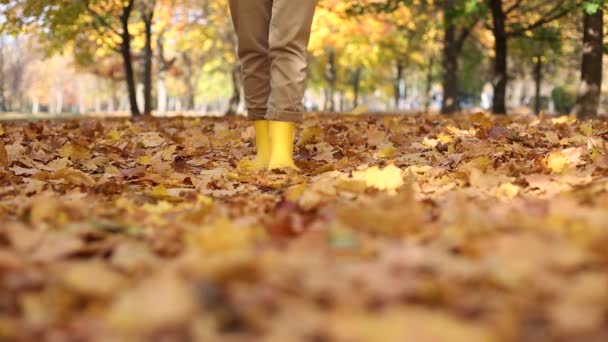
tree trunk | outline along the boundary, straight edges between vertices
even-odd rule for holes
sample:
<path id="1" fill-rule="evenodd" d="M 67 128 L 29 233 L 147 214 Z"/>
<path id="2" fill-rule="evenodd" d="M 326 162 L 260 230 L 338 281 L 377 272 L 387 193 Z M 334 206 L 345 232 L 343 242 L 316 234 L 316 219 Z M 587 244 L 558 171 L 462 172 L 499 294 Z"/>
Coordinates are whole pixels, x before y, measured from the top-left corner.
<path id="1" fill-rule="evenodd" d="M 399 111 L 399 107 L 402 96 L 401 87 L 401 81 L 403 78 L 403 71 L 404 69 L 403 64 L 399 59 L 396 64 L 396 71 L 394 87 L 394 93 L 395 109 Z"/>
<path id="2" fill-rule="evenodd" d="M 503 4 L 502 0 L 490 0 L 491 9 L 493 21 L 493 34 L 495 38 L 495 57 L 493 111 L 496 114 L 506 114 L 506 92 L 508 79 L 507 74 L 508 39 L 506 31 L 506 16 L 503 8 Z"/>
<path id="3" fill-rule="evenodd" d="M 357 108 L 359 105 L 360 85 L 362 70 L 361 68 L 357 68 L 354 73 L 353 76 L 352 82 L 354 99 L 353 100 L 353 108 Z"/>
<path id="4" fill-rule="evenodd" d="M 185 108 L 184 109 L 188 111 L 194 111 L 196 103 L 195 102 L 195 93 L 196 91 L 192 84 L 188 84 L 187 88 L 187 92 L 185 104 Z M 181 105 L 180 108 L 181 110 Z"/>
<path id="5" fill-rule="evenodd" d="M 443 97 L 441 113 L 449 115 L 457 112 L 460 108 L 458 98 L 458 91 L 459 87 L 458 82 L 458 75 L 459 67 L 458 63 L 459 53 L 456 35 L 456 29 L 449 16 L 455 5 L 453 0 L 444 0 L 444 20 L 445 24 L 443 54 Z"/>
<path id="6" fill-rule="evenodd" d="M 131 37 L 129 29 L 129 20 L 133 9 L 134 1 L 136 0 L 128 0 L 125 4 L 121 17 L 122 29 L 122 40 L 120 48 L 125 70 L 125 77 L 129 99 L 131 112 L 133 116 L 138 116 L 141 114 L 137 102 L 137 96 L 131 51 Z"/>
<path id="7" fill-rule="evenodd" d="M 100 114 L 102 111 L 102 105 L 100 97 L 97 93 L 94 97 L 94 110 L 96 114 Z"/>
<path id="8" fill-rule="evenodd" d="M 426 81 L 425 98 L 425 112 L 428 112 L 430 107 L 431 101 L 431 95 L 430 95 L 432 88 L 433 75 L 432 73 L 434 65 L 434 56 L 431 56 L 428 66 L 427 73 Z"/>
<path id="9" fill-rule="evenodd" d="M 542 76 L 543 70 L 543 56 L 535 56 L 535 68 L 534 72 L 535 82 L 535 115 L 539 115 L 541 111 L 541 91 L 543 75 Z"/>
<path id="10" fill-rule="evenodd" d="M 241 87 L 240 66 L 236 65 L 232 71 L 232 76 L 233 94 L 230 99 L 229 104 L 228 110 L 226 111 L 226 115 L 236 115 L 240 104 L 241 96 Z"/>
<path id="11" fill-rule="evenodd" d="M 32 114 L 38 114 L 39 112 L 39 101 L 37 96 L 34 96 L 33 100 L 32 101 Z"/>
<path id="12" fill-rule="evenodd" d="M 163 113 L 167 112 L 168 106 L 168 96 L 166 82 L 167 74 L 169 70 L 172 66 L 176 60 L 176 58 L 169 60 L 165 59 L 164 46 L 164 32 L 161 32 L 158 36 L 157 43 L 159 71 L 157 86 L 158 87 L 157 92 L 157 108 L 158 112 Z"/>
<path id="13" fill-rule="evenodd" d="M 183 64 L 185 69 L 185 81 L 186 87 L 185 110 L 194 110 L 195 104 L 195 99 L 196 91 L 199 80 L 200 72 L 197 70 L 195 70 L 194 62 L 193 62 L 191 57 L 186 53 L 188 52 L 183 52 L 182 55 Z"/>
<path id="14" fill-rule="evenodd" d="M 328 63 L 325 72 L 325 78 L 328 83 L 328 91 L 326 96 L 324 109 L 325 111 L 334 112 L 336 108 L 335 103 L 335 93 L 336 89 L 337 75 L 335 61 L 335 54 L 333 49 L 329 48 L 327 52 L 328 56 Z"/>
<path id="15" fill-rule="evenodd" d="M 56 114 L 61 114 L 63 111 L 63 88 L 62 90 L 61 88 L 56 90 L 56 95 L 55 93 L 56 99 L 56 103 L 55 101 L 56 106 L 55 111 Z"/>
<path id="16" fill-rule="evenodd" d="M 603 66 L 602 64 L 603 52 L 603 12 L 601 9 L 592 14 L 585 12 L 584 17 L 583 56 L 581 71 L 581 83 L 577 100 L 574 110 L 574 113 L 581 119 L 588 119 L 597 117 L 600 102 Z"/>
<path id="17" fill-rule="evenodd" d="M 152 111 L 152 69 L 153 65 L 152 36 L 152 25 L 154 14 L 154 2 L 151 3 L 147 9 L 144 5 L 143 12 L 143 18 L 145 26 L 145 43 L 144 66 L 144 73 L 143 77 L 144 85 L 144 115 L 151 115 Z"/>
<path id="18" fill-rule="evenodd" d="M 86 112 L 83 95 L 81 91 L 78 91 L 78 108 L 77 110 L 78 114 L 83 114 Z"/>
<path id="19" fill-rule="evenodd" d="M 114 98 L 111 96 L 107 98 L 107 102 L 106 111 L 107 113 L 111 113 L 115 111 L 115 105 Z"/>
<path id="20" fill-rule="evenodd" d="M 157 98 L 157 111 L 160 113 L 166 113 L 167 109 L 167 97 L 166 76 L 166 72 L 161 70 L 159 73 L 157 85 L 157 93 L 158 91 Z"/>
<path id="21" fill-rule="evenodd" d="M 6 79 L 4 69 L 5 71 L 4 64 L 4 35 L 0 33 L 0 112 L 5 112 L 8 110 L 7 108 L 5 96 L 5 83 Z"/>

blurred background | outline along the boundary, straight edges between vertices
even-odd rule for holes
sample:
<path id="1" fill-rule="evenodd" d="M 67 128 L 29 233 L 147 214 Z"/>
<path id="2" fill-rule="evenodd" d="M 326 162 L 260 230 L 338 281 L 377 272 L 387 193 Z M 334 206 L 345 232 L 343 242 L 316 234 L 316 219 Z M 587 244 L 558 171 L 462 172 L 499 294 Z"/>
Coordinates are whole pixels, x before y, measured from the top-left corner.
<path id="1" fill-rule="evenodd" d="M 603 34 L 599 38 L 583 35 L 584 29 L 593 27 L 603 33 L 604 0 L 320 0 L 310 46 L 310 78 L 304 102 L 309 111 L 350 112 L 354 109 L 376 112 L 458 111 L 483 109 L 502 112 L 571 113 L 577 105 L 594 115 L 608 112 L 608 97 L 603 96 L 599 107 L 586 97 L 586 88 L 602 83 L 602 63 L 607 51 Z M 236 114 L 245 111 L 238 61 L 235 56 L 236 44 L 226 0 L 0 0 L 0 111 L 43 115 L 114 114 Z M 583 63 L 584 51 L 592 55 L 596 54 Z M 589 81 L 581 83 L 581 74 L 591 77 Z"/>

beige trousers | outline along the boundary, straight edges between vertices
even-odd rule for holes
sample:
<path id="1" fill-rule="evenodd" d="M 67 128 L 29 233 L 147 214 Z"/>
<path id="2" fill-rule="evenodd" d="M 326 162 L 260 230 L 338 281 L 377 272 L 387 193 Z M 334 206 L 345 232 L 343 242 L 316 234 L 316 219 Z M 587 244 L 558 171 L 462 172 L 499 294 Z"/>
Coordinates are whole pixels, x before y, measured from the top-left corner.
<path id="1" fill-rule="evenodd" d="M 316 6 L 318 0 L 229 0 L 233 22 L 238 38 L 238 55 L 242 65 L 243 80 L 248 116 L 251 120 L 265 120 L 301 122 L 303 109 L 302 102 L 306 86 L 307 70 L 307 51 L 312 23 Z"/>

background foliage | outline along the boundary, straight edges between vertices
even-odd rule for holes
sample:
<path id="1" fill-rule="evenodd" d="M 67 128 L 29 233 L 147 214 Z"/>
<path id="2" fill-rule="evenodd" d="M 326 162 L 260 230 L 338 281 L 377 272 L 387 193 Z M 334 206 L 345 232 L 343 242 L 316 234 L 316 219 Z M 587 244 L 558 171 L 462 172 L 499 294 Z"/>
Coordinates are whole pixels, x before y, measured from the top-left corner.
<path id="1" fill-rule="evenodd" d="M 311 111 L 350 111 L 361 104 L 371 111 L 435 110 L 449 112 L 464 108 L 502 109 L 498 100 L 510 111 L 565 112 L 575 106 L 580 81 L 584 15 L 603 15 L 604 0 L 517 1 L 508 0 L 320 0 L 310 50 L 310 81 L 305 103 Z M 1 109 L 5 111 L 71 113 L 128 111 L 136 105 L 140 111 L 236 113 L 244 110 L 238 61 L 235 57 L 236 38 L 233 33 L 226 0 L 81 0 L 77 1 L 1 0 L 2 50 L 0 81 Z M 133 76 L 126 69 L 127 64 L 132 64 Z M 607 107 L 604 103 L 599 106 L 600 114 Z M 151 30 L 146 35 L 146 19 Z M 125 19 L 127 5 L 132 7 Z"/>

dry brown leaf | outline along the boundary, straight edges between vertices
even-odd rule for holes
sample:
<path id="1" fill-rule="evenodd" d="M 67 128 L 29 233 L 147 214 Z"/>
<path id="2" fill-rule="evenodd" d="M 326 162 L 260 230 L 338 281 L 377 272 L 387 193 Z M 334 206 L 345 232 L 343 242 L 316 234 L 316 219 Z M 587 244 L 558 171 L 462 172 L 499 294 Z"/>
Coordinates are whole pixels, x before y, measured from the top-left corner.
<path id="1" fill-rule="evenodd" d="M 8 153 L 5 146 L 3 141 L 1 139 L 0 141 L 0 167 L 2 167 L 7 168 L 9 165 L 9 160 Z"/>
<path id="2" fill-rule="evenodd" d="M 78 185 L 92 186 L 96 184 L 96 181 L 92 177 L 85 173 L 79 170 L 72 168 L 67 167 L 67 168 L 60 169 L 51 174 L 50 177 L 52 179 L 62 179 L 66 182 L 74 185 Z"/>

